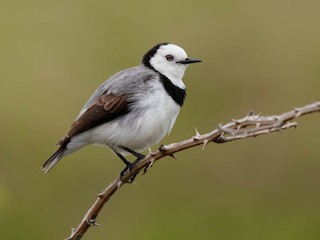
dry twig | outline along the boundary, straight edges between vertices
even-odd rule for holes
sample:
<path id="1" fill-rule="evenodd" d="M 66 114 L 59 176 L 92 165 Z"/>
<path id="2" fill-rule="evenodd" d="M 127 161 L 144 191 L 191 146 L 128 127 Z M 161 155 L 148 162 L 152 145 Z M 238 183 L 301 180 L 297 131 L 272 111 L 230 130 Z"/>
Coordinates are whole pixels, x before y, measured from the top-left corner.
<path id="1" fill-rule="evenodd" d="M 144 173 L 152 166 L 154 162 L 166 156 L 170 156 L 174 157 L 174 153 L 181 151 L 185 149 L 201 145 L 205 148 L 209 142 L 223 143 L 270 133 L 287 129 L 298 126 L 296 122 L 288 122 L 303 115 L 320 112 L 320 102 L 315 102 L 315 103 L 304 106 L 279 115 L 267 116 L 255 115 L 251 113 L 240 119 L 231 119 L 231 122 L 223 125 L 220 124 L 216 129 L 208 133 L 200 134 L 196 129 L 196 134 L 191 138 L 180 142 L 167 145 L 163 145 L 155 152 L 151 152 L 143 159 L 135 165 L 131 170 L 126 171 L 122 177 L 119 176 L 102 191 L 92 206 L 88 211 L 78 226 L 72 229 L 71 236 L 66 240 L 75 240 L 81 239 L 88 229 L 93 226 L 97 226 L 96 219 L 100 211 L 104 205 L 119 188 L 126 183 L 130 183 L 133 178 L 143 169 Z"/>

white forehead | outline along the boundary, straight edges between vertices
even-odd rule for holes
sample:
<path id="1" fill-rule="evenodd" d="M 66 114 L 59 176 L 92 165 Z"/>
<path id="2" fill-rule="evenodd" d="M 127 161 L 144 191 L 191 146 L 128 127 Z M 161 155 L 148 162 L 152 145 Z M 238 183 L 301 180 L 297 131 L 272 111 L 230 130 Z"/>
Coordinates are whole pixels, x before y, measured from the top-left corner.
<path id="1" fill-rule="evenodd" d="M 176 57 L 176 58 L 183 59 L 187 58 L 187 54 L 184 49 L 174 44 L 166 44 L 168 45 L 163 45 L 158 49 L 157 54 L 164 55 L 164 56 L 170 54 Z"/>

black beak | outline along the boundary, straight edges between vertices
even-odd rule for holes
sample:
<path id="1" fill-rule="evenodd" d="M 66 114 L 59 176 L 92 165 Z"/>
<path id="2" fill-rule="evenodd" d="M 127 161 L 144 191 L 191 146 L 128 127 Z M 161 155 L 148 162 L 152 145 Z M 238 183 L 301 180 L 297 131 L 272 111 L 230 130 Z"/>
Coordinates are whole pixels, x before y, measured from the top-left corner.
<path id="1" fill-rule="evenodd" d="M 176 63 L 185 64 L 189 64 L 193 63 L 202 62 L 201 60 L 189 58 L 184 59 L 186 60 L 179 61 Z"/>

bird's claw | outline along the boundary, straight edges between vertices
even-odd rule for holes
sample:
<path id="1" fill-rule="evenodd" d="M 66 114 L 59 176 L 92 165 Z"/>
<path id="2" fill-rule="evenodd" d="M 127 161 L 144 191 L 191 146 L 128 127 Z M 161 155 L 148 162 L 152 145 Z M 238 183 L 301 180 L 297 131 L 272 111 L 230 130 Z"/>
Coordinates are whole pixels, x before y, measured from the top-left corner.
<path id="1" fill-rule="evenodd" d="M 127 173 L 128 169 L 132 175 L 132 176 L 129 180 L 130 183 L 132 183 L 137 175 L 138 174 L 132 174 L 133 172 L 132 173 L 133 168 L 139 161 L 145 157 L 145 155 L 139 154 L 140 155 L 136 157 L 138 158 L 133 162 L 131 163 L 129 162 L 128 161 L 126 166 L 121 172 L 120 174 L 121 180 L 124 175 L 126 171 Z"/>

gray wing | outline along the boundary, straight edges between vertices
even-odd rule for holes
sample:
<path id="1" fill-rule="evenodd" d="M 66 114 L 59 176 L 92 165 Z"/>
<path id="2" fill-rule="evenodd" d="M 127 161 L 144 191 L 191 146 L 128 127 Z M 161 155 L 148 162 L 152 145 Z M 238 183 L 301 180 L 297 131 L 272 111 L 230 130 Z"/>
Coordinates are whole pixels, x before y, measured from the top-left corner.
<path id="1" fill-rule="evenodd" d="M 89 107 L 91 107 L 94 102 L 104 94 L 111 94 L 119 96 L 124 94 L 131 95 L 142 90 L 146 82 L 152 79 L 157 79 L 159 78 L 158 74 L 151 70 L 141 65 L 135 67 L 129 68 L 119 72 L 112 76 L 98 87 L 83 107 L 80 112 L 76 119 L 77 121 L 83 113 L 87 111 Z"/>
<path id="2" fill-rule="evenodd" d="M 138 66 L 133 68 L 127 69 L 118 73 L 110 78 L 99 87 L 90 98 L 84 106 L 65 137 L 60 140 L 58 144 L 61 146 L 66 146 L 70 141 L 73 136 L 112 120 L 124 115 L 130 111 L 130 105 L 132 102 L 135 94 L 139 94 L 146 90 L 147 81 L 159 79 L 155 73 L 143 67 Z"/>

